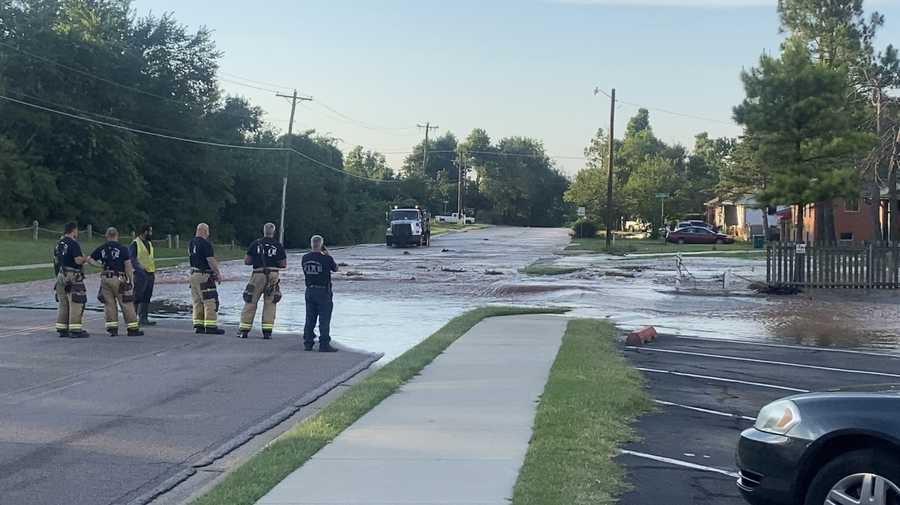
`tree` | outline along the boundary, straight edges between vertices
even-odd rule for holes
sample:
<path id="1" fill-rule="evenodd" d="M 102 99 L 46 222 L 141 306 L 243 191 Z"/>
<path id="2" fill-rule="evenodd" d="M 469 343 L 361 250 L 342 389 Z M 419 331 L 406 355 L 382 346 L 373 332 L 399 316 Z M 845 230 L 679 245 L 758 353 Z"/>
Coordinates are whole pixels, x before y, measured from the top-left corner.
<path id="1" fill-rule="evenodd" d="M 393 176 L 393 172 L 387 164 L 386 159 L 383 154 L 370 150 L 366 150 L 361 146 L 356 146 L 347 154 L 344 169 L 349 173 L 363 177 L 381 180 L 391 179 Z"/>
<path id="2" fill-rule="evenodd" d="M 768 56 L 762 56 L 758 67 L 743 73 L 742 77 L 747 97 L 735 110 L 735 120 L 745 127 L 746 133 L 758 141 L 758 161 L 769 165 L 772 174 L 771 185 L 757 192 L 757 200 L 764 205 L 793 204 L 803 208 L 810 203 L 857 195 L 859 190 L 857 174 L 854 169 L 854 161 L 872 145 L 872 136 L 859 130 L 860 118 L 863 111 L 854 103 L 847 101 L 848 83 L 846 70 L 832 68 L 813 60 L 808 48 L 799 43 L 788 43 L 779 59 Z M 802 219 L 798 228 L 798 240 L 803 240 Z"/>

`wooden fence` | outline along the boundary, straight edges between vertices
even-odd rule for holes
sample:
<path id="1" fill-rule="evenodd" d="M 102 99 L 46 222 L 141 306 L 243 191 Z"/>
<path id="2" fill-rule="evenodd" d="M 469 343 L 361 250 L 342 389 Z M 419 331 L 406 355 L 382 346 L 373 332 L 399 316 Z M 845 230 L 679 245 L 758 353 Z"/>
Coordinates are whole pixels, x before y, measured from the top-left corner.
<path id="1" fill-rule="evenodd" d="M 855 244 L 849 245 L 827 244 L 801 244 L 780 242 L 767 245 L 767 280 L 770 287 L 820 288 L 827 289 L 900 289 L 900 244 Z"/>

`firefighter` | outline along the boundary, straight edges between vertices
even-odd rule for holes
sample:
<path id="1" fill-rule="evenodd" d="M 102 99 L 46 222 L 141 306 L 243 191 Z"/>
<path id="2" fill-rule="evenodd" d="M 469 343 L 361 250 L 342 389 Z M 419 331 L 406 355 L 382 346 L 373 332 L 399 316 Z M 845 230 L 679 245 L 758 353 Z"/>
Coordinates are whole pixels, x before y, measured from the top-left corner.
<path id="1" fill-rule="evenodd" d="M 105 233 L 106 243 L 96 248 L 89 257 L 88 262 L 93 265 L 102 268 L 100 292 L 97 298 L 104 306 L 106 329 L 110 337 L 118 337 L 118 313 L 117 306 L 121 308 L 127 327 L 127 336 L 142 336 L 134 306 L 134 270 L 131 260 L 129 249 L 119 243 L 119 234 L 116 228 L 110 226 Z"/>
<path id="2" fill-rule="evenodd" d="M 330 324 L 333 307 L 333 297 L 331 277 L 331 272 L 338 272 L 338 266 L 325 246 L 323 237 L 316 235 L 311 238 L 310 243 L 312 251 L 303 256 L 301 262 L 305 278 L 306 290 L 305 296 L 306 308 L 306 317 L 304 331 L 304 350 L 312 351 L 316 336 L 314 332 L 317 320 L 319 325 L 319 352 L 338 352 L 335 348 L 330 345 Z"/>
<path id="3" fill-rule="evenodd" d="M 83 255 L 78 239 L 78 229 L 76 223 L 67 223 L 64 228 L 64 235 L 58 242 L 54 251 L 54 263 L 56 274 L 55 292 L 58 303 L 58 313 L 56 327 L 59 336 L 63 338 L 86 338 L 90 335 L 83 329 L 83 322 L 84 308 L 87 301 L 86 288 L 84 284 L 83 265 L 88 259 Z"/>
<path id="4" fill-rule="evenodd" d="M 252 265 L 253 272 L 243 294 L 245 305 L 241 315 L 238 337 L 246 339 L 251 330 L 259 299 L 263 298 L 262 329 L 263 339 L 270 339 L 273 330 L 276 313 L 276 306 L 281 298 L 279 271 L 287 267 L 286 253 L 283 245 L 274 238 L 276 228 L 273 223 L 266 223 L 263 228 L 263 238 L 258 239 L 249 246 L 244 261 L 246 265 Z"/>
<path id="5" fill-rule="evenodd" d="M 141 227 L 138 235 L 132 242 L 129 249 L 132 265 L 135 271 L 135 309 L 139 317 L 140 326 L 152 326 L 157 324 L 149 319 L 149 307 L 155 284 L 155 255 L 152 241 L 153 229 L 151 225 L 146 224 Z"/>
<path id="6" fill-rule="evenodd" d="M 202 223 L 197 226 L 195 237 L 189 242 L 188 247 L 191 269 L 190 281 L 193 307 L 193 326 L 197 334 L 206 334 L 223 335 L 225 331 L 217 327 L 217 315 L 219 304 L 217 285 L 222 279 L 218 262 L 214 256 L 213 246 L 209 240 L 209 227 L 206 223 Z"/>

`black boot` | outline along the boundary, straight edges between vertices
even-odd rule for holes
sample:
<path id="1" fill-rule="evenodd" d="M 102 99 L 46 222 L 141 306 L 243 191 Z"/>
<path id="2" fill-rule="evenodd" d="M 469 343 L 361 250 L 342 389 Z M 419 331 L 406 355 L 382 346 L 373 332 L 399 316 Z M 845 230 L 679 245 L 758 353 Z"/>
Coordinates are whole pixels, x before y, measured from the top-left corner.
<path id="1" fill-rule="evenodd" d="M 114 337 L 118 336 L 118 330 L 116 329 L 109 329 L 107 331 L 110 337 Z"/>
<path id="2" fill-rule="evenodd" d="M 127 336 L 143 336 L 144 332 L 139 329 L 128 329 L 127 332 Z"/>
<path id="3" fill-rule="evenodd" d="M 247 331 L 241 331 L 237 334 L 237 338 L 246 339 L 248 338 L 249 332 Z"/>
<path id="4" fill-rule="evenodd" d="M 330 345 L 330 343 L 322 344 L 320 342 L 319 348 L 319 352 L 328 353 L 334 353 L 339 351 L 335 348 Z"/>
<path id="5" fill-rule="evenodd" d="M 86 331 L 81 330 L 83 331 L 71 332 L 69 333 L 69 337 L 72 338 L 78 339 L 83 338 L 89 338 L 90 334 Z"/>
<path id="6" fill-rule="evenodd" d="M 305 342 L 304 345 L 304 350 L 308 352 L 311 351 L 313 351 L 314 347 L 314 345 L 313 343 Z"/>
<path id="7" fill-rule="evenodd" d="M 263 334 L 263 339 L 267 340 L 271 339 L 271 332 L 268 332 L 264 331 Z"/>
<path id="8" fill-rule="evenodd" d="M 59 329 L 58 334 L 59 338 L 69 338 L 70 336 L 68 331 L 60 330 Z"/>
<path id="9" fill-rule="evenodd" d="M 217 327 L 207 327 L 204 332 L 205 334 L 212 335 L 221 335 L 225 334 L 225 330 Z"/>
<path id="10" fill-rule="evenodd" d="M 197 334 L 204 334 L 205 332 L 205 330 L 203 326 L 196 326 L 194 327 L 196 335 Z"/>

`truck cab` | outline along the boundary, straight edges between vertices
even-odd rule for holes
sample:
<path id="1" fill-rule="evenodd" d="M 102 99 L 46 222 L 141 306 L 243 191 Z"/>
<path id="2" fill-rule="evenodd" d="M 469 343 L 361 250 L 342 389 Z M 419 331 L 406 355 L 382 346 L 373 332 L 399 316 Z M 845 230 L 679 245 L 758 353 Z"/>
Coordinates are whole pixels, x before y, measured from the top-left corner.
<path id="1" fill-rule="evenodd" d="M 427 212 L 417 207 L 411 208 L 401 208 L 395 207 L 389 211 L 388 219 L 389 225 L 386 231 L 385 241 L 388 247 L 397 246 L 430 246 L 431 232 L 430 220 Z"/>

